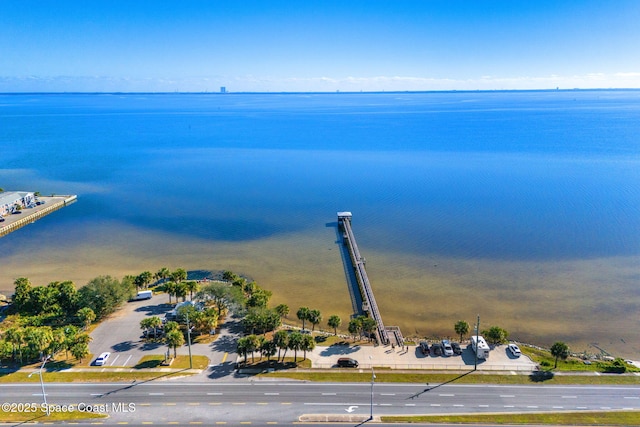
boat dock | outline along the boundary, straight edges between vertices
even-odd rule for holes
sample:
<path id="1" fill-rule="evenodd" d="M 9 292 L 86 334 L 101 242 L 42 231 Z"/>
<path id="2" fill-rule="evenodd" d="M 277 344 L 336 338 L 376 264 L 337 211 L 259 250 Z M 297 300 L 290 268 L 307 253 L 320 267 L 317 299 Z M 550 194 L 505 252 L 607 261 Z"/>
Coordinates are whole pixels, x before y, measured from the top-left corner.
<path id="1" fill-rule="evenodd" d="M 351 225 L 351 220 L 352 216 L 351 212 L 338 212 L 338 223 L 343 232 L 343 243 L 348 247 L 355 274 L 362 297 L 363 303 L 363 311 L 376 321 L 376 336 L 378 343 L 383 345 L 394 344 L 400 346 L 404 345 L 404 340 L 400 331 L 399 327 L 385 327 L 373 293 L 365 268 L 366 259 L 361 256 Z"/>
<path id="2" fill-rule="evenodd" d="M 77 195 L 62 195 L 60 196 L 40 196 L 39 200 L 44 201 L 45 203 L 32 208 L 22 209 L 20 214 L 15 214 L 6 216 L 4 221 L 0 223 L 0 238 L 49 214 L 70 204 L 77 200 Z"/>

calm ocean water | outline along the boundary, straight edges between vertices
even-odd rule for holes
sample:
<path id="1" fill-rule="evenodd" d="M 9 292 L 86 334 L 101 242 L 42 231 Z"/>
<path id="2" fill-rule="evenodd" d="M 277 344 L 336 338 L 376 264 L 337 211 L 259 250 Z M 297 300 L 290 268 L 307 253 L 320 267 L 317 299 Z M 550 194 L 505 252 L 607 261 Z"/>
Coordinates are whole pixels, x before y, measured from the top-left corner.
<path id="1" fill-rule="evenodd" d="M 477 310 L 463 312 L 444 288 L 450 287 L 459 295 L 479 291 L 488 318 L 526 338 L 539 339 L 547 330 L 576 343 L 625 341 L 626 354 L 640 352 L 640 336 L 635 331 L 620 337 L 618 328 L 636 326 L 640 294 L 640 91 L 574 91 L 558 92 L 438 93 L 412 94 L 226 94 L 0 95 L 0 188 L 79 194 L 79 202 L 0 240 L 0 255 L 4 261 L 0 290 L 10 290 L 12 280 L 19 275 L 38 278 L 43 282 L 70 278 L 79 281 L 101 274 L 124 274 L 162 267 L 235 268 L 254 276 L 293 306 L 304 301 L 329 309 L 330 303 L 312 291 L 318 287 L 347 293 L 332 226 L 338 210 L 352 210 L 358 243 L 369 260 L 374 288 L 381 290 L 381 308 L 388 321 L 427 335 L 428 326 L 413 326 L 418 322 L 431 323 L 437 332 L 465 315 L 471 324 Z M 555 325 L 541 326 L 539 335 L 499 315 L 506 301 L 525 312 L 537 290 L 552 298 Z M 612 328 L 588 323 L 602 314 Z M 443 300 L 455 307 L 439 314 Z M 336 310 L 348 316 L 348 300 Z M 541 316 L 533 310 L 522 321 Z M 438 310 L 419 309 L 437 302 Z"/>

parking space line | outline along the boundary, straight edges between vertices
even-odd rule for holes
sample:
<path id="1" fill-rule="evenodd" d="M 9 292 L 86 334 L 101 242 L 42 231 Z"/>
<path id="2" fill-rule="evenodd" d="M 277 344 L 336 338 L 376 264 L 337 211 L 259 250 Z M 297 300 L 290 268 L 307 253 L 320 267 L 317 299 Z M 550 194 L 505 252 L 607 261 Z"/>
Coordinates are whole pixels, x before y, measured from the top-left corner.
<path id="1" fill-rule="evenodd" d="M 225 352 L 222 359 L 221 363 L 225 363 L 226 360 L 228 356 L 228 352 Z"/>
<path id="2" fill-rule="evenodd" d="M 111 364 L 108 366 L 114 366 L 115 364 L 115 363 L 119 357 L 121 355 L 117 354 L 116 355 L 114 359 L 113 359 Z"/>
<path id="3" fill-rule="evenodd" d="M 131 358 L 132 358 L 132 355 L 129 355 L 129 356 L 123 364 L 123 366 L 126 366 Z"/>

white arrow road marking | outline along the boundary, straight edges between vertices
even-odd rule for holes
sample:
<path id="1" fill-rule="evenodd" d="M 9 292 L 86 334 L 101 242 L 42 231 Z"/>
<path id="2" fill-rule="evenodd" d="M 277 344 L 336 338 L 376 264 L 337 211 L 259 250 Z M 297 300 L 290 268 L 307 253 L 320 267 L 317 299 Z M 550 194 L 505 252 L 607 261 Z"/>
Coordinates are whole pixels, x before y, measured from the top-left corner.
<path id="1" fill-rule="evenodd" d="M 357 407 L 358 409 L 358 406 L 348 406 L 350 407 L 344 410 L 349 413 L 353 412 Z"/>

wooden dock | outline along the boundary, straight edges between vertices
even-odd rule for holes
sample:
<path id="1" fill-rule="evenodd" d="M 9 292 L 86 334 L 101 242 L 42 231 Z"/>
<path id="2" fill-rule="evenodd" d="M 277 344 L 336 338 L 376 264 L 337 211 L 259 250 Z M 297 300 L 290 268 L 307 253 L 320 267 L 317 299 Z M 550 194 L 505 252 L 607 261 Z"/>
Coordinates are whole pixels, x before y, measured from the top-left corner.
<path id="1" fill-rule="evenodd" d="M 379 310 L 366 272 L 365 266 L 366 260 L 361 256 L 351 225 L 351 220 L 352 214 L 349 212 L 338 212 L 338 221 L 339 225 L 343 231 L 343 242 L 348 248 L 358 284 L 363 300 L 363 311 L 367 312 L 369 316 L 376 321 L 376 337 L 379 344 L 386 345 L 393 343 L 389 335 L 389 331 L 393 331 L 392 335 L 394 343 L 400 346 L 405 343 L 398 327 L 393 327 L 385 328 L 381 315 Z"/>
<path id="2" fill-rule="evenodd" d="M 62 196 L 40 196 L 39 199 L 43 200 L 47 203 L 30 209 L 23 209 L 21 214 L 17 215 L 11 215 L 7 217 L 4 222 L 0 222 L 0 237 L 2 237 L 51 213 L 68 205 L 76 201 L 78 197 L 75 195 L 66 195 Z"/>

